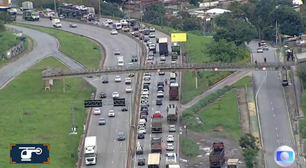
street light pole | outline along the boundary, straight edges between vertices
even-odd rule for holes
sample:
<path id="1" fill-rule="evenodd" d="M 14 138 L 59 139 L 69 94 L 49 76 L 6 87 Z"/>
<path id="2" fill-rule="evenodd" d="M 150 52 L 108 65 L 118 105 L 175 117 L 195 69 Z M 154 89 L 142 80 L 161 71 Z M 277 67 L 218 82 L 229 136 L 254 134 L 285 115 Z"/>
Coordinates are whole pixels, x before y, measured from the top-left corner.
<path id="1" fill-rule="evenodd" d="M 56 11 L 56 0 L 54 0 L 54 11 L 55 13 L 54 14 L 56 18 L 57 9 Z"/>
<path id="2" fill-rule="evenodd" d="M 97 0 L 99 1 L 98 5 L 99 5 L 98 9 L 99 11 L 98 10 L 99 16 L 99 21 L 100 23 L 101 15 L 101 0 Z"/>
<path id="3" fill-rule="evenodd" d="M 74 102 L 71 103 L 71 109 L 72 107 L 71 111 L 72 109 L 71 113 L 72 111 L 72 133 L 76 132 L 75 125 L 74 112 L 75 112 L 74 109 Z"/>

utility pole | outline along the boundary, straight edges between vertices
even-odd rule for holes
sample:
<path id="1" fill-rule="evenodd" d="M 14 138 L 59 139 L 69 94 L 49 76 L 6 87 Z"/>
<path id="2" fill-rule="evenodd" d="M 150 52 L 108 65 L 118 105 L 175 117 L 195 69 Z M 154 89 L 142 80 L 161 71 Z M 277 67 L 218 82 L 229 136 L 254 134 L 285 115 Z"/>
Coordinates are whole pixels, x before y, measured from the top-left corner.
<path id="1" fill-rule="evenodd" d="M 277 48 L 278 40 L 278 24 L 276 19 L 275 26 L 275 40 L 276 46 Z"/>
<path id="2" fill-rule="evenodd" d="M 98 7 L 99 13 L 98 11 L 99 14 L 99 21 L 100 23 L 101 15 L 101 0 L 97 0 L 99 1 L 98 5 L 100 6 Z M 102 24 L 99 25 L 102 26 Z"/>
<path id="3" fill-rule="evenodd" d="M 72 133 L 76 132 L 75 126 L 75 122 L 74 113 L 75 112 L 74 109 L 74 104 L 72 101 L 71 106 L 71 108 L 72 112 L 71 110 L 72 114 Z"/>
<path id="4" fill-rule="evenodd" d="M 56 0 L 54 0 L 54 12 L 55 18 L 57 13 L 56 4 Z"/>

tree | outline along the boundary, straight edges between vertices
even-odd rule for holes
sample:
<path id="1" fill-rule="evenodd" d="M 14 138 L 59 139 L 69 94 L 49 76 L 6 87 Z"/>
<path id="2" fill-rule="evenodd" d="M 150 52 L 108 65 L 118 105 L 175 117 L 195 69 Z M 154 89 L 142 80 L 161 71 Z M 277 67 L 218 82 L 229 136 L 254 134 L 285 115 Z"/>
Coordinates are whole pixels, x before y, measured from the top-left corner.
<path id="1" fill-rule="evenodd" d="M 242 60 L 247 57 L 249 57 L 249 53 L 247 50 L 237 46 L 232 42 L 227 42 L 226 40 L 222 39 L 221 40 L 212 42 L 213 43 L 208 44 L 207 49 L 207 53 L 210 57 L 212 62 L 220 62 L 227 63 L 234 62 Z"/>
<path id="2" fill-rule="evenodd" d="M 256 157 L 259 150 L 259 149 L 256 144 L 257 140 L 253 135 L 248 133 L 249 134 L 245 134 L 240 138 L 239 143 L 240 145 L 243 149 L 243 155 L 245 159 L 246 166 L 249 168 L 253 168 L 255 163 Z"/>
<path id="3" fill-rule="evenodd" d="M 242 148 L 249 148 L 256 149 L 258 148 L 256 144 L 257 140 L 253 135 L 248 133 L 249 134 L 245 134 L 240 138 L 239 143 Z"/>
<path id="4" fill-rule="evenodd" d="M 161 25 L 165 25 L 167 24 L 167 20 L 165 16 L 165 9 L 162 5 L 158 4 L 153 4 L 155 5 L 151 5 L 145 8 L 144 16 L 143 17 L 144 21 L 145 21 L 152 24 Z"/>
<path id="5" fill-rule="evenodd" d="M 9 13 L 10 12 L 4 11 L 0 11 L 0 20 L 2 20 L 2 22 L 6 23 L 10 23 L 11 21 L 11 17 Z"/>
<path id="6" fill-rule="evenodd" d="M 231 3 L 230 4 L 227 9 L 229 10 L 234 14 L 240 14 L 238 15 L 244 14 L 243 8 L 242 7 L 242 3 L 237 1 L 235 1 Z"/>
<path id="7" fill-rule="evenodd" d="M 245 161 L 246 166 L 249 168 L 253 168 L 255 163 L 256 163 L 256 158 L 258 151 L 257 149 L 248 148 L 243 150 L 243 154 Z"/>
<path id="8" fill-rule="evenodd" d="M 111 16 L 120 17 L 120 18 L 124 17 L 124 13 L 120 10 L 119 9 L 117 4 L 113 3 L 101 3 L 100 6 L 101 4 L 100 10 L 101 8 L 101 14 L 103 15 L 107 15 Z"/>
<path id="9" fill-rule="evenodd" d="M 5 28 L 4 23 L 1 19 L 0 22 L 0 32 L 6 31 L 5 30 Z"/>

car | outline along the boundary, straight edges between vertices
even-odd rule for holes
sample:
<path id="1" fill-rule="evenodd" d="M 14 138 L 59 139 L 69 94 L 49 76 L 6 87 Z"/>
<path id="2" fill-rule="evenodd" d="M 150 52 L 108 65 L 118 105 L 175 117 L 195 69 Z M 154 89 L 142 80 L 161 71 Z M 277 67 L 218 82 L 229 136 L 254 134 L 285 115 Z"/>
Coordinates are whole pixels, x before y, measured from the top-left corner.
<path id="1" fill-rule="evenodd" d="M 150 32 L 155 32 L 155 28 L 153 27 L 151 27 L 149 28 Z"/>
<path id="2" fill-rule="evenodd" d="M 144 29 L 143 32 L 144 35 L 149 35 L 150 34 L 150 30 L 148 29 Z"/>
<path id="3" fill-rule="evenodd" d="M 140 32 L 134 32 L 134 36 L 136 37 L 140 37 L 141 33 L 140 35 Z"/>
<path id="4" fill-rule="evenodd" d="M 131 73 L 127 76 L 130 77 L 134 77 L 136 75 L 133 73 Z"/>
<path id="5" fill-rule="evenodd" d="M 150 84 L 151 82 L 151 78 L 150 77 L 146 77 L 146 75 L 143 79 L 143 83 L 146 84 Z"/>
<path id="6" fill-rule="evenodd" d="M 264 45 L 263 48 L 263 50 L 269 50 L 269 47 L 266 45 Z"/>
<path id="7" fill-rule="evenodd" d="M 108 77 L 103 77 L 102 79 L 102 83 L 108 83 L 109 81 L 108 82 Z"/>
<path id="8" fill-rule="evenodd" d="M 139 157 L 138 156 L 137 161 L 138 166 L 145 166 L 146 162 L 145 158 L 141 157 Z"/>
<path id="9" fill-rule="evenodd" d="M 124 107 L 120 110 L 123 112 L 129 111 L 128 110 L 128 108 L 126 107 Z"/>
<path id="10" fill-rule="evenodd" d="M 261 47 L 257 49 L 257 53 L 263 53 L 263 47 L 262 49 Z"/>
<path id="11" fill-rule="evenodd" d="M 149 56 L 154 57 L 154 52 L 153 51 L 149 51 L 148 56 L 151 57 Z"/>
<path id="12" fill-rule="evenodd" d="M 129 30 L 129 27 L 125 26 L 121 29 L 125 32 L 129 32 L 130 28 Z"/>
<path id="13" fill-rule="evenodd" d="M 166 140 L 168 142 L 174 142 L 174 136 L 172 135 L 167 135 Z"/>
<path id="14" fill-rule="evenodd" d="M 164 87 L 162 86 L 158 86 L 157 89 L 157 91 L 161 91 L 164 92 Z"/>
<path id="15" fill-rule="evenodd" d="M 106 27 L 109 27 L 111 25 L 109 23 L 105 22 L 102 24 Z"/>
<path id="16" fill-rule="evenodd" d="M 129 85 L 130 83 L 131 85 L 132 80 L 131 82 L 131 78 L 126 78 L 125 80 L 125 84 Z"/>
<path id="17" fill-rule="evenodd" d="M 151 77 L 151 73 L 146 72 L 145 74 L 144 72 L 144 76 L 147 77 Z"/>
<path id="18" fill-rule="evenodd" d="M 147 89 L 150 90 L 150 85 L 148 84 L 144 84 L 143 87 L 143 89 Z"/>
<path id="19" fill-rule="evenodd" d="M 176 64 L 178 62 L 175 60 L 171 60 L 171 64 Z"/>
<path id="20" fill-rule="evenodd" d="M 100 94 L 100 98 L 106 98 L 107 96 L 106 92 L 101 92 Z"/>
<path id="21" fill-rule="evenodd" d="M 140 132 L 139 132 L 137 136 L 138 136 L 138 139 L 144 139 L 145 138 L 145 134 Z"/>
<path id="22" fill-rule="evenodd" d="M 150 44 L 154 44 L 153 43 L 152 41 L 147 41 L 146 44 L 149 48 Z"/>
<path id="23" fill-rule="evenodd" d="M 126 138 L 125 133 L 123 132 L 119 132 L 117 138 L 118 141 L 124 141 Z"/>
<path id="24" fill-rule="evenodd" d="M 137 55 L 133 55 L 131 61 L 132 62 L 138 62 L 138 56 Z"/>
<path id="25" fill-rule="evenodd" d="M 113 92 L 112 95 L 113 98 L 119 98 L 119 93 L 117 92 Z"/>
<path id="26" fill-rule="evenodd" d="M 146 134 L 146 128 L 145 127 L 141 127 L 138 129 L 138 133 L 141 133 Z"/>
<path id="27" fill-rule="evenodd" d="M 111 30 L 111 35 L 117 35 L 118 33 L 118 31 L 114 29 Z"/>
<path id="28" fill-rule="evenodd" d="M 114 110 L 109 110 L 108 116 L 111 117 L 115 117 L 115 113 Z"/>
<path id="29" fill-rule="evenodd" d="M 143 89 L 141 93 L 143 95 L 149 95 L 149 90 L 147 89 Z"/>
<path id="30" fill-rule="evenodd" d="M 133 89 L 132 90 L 132 86 L 127 86 L 126 89 L 126 93 L 131 93 Z"/>
<path id="31" fill-rule="evenodd" d="M 121 82 L 121 77 L 120 76 L 116 76 L 115 78 L 115 82 Z"/>
<path id="32" fill-rule="evenodd" d="M 155 38 L 155 34 L 154 33 L 150 33 L 149 36 L 149 38 Z"/>
<path id="33" fill-rule="evenodd" d="M 167 142 L 166 150 L 169 151 L 173 151 L 174 149 L 174 144 L 168 143 Z"/>
<path id="34" fill-rule="evenodd" d="M 120 55 L 121 53 L 119 49 L 115 49 L 114 55 Z"/>
<path id="35" fill-rule="evenodd" d="M 176 126 L 174 125 L 169 125 L 169 132 L 176 132 Z"/>
<path id="36" fill-rule="evenodd" d="M 162 99 L 157 99 L 156 101 L 156 105 L 160 105 L 159 106 L 163 104 Z"/>
<path id="37" fill-rule="evenodd" d="M 157 98 L 163 98 L 164 96 L 164 92 L 162 91 L 158 91 L 157 94 Z"/>
<path id="38" fill-rule="evenodd" d="M 98 125 L 105 125 L 106 123 L 106 122 L 105 118 L 100 118 L 98 123 L 100 124 Z"/>
<path id="39" fill-rule="evenodd" d="M 111 24 L 113 24 L 113 20 L 109 19 L 108 20 L 107 18 L 106 23 Z"/>
<path id="40" fill-rule="evenodd" d="M 166 61 L 166 57 L 163 55 L 160 56 L 160 61 Z"/>
<path id="41" fill-rule="evenodd" d="M 157 73 L 159 74 L 157 75 L 165 75 L 165 72 L 161 71 Z"/>
<path id="42" fill-rule="evenodd" d="M 145 43 L 147 43 L 150 39 L 151 38 L 145 37 L 144 40 Z"/>
<path id="43" fill-rule="evenodd" d="M 70 28 L 77 28 L 77 24 L 71 23 L 69 25 Z"/>
<path id="44" fill-rule="evenodd" d="M 101 112 L 100 108 L 94 108 L 94 115 L 100 115 L 101 113 Z"/>
<path id="45" fill-rule="evenodd" d="M 142 34 L 139 38 L 139 40 L 144 40 L 145 36 L 143 35 Z"/>
<path id="46" fill-rule="evenodd" d="M 157 87 L 161 86 L 164 87 L 164 82 L 158 82 L 157 85 Z"/>

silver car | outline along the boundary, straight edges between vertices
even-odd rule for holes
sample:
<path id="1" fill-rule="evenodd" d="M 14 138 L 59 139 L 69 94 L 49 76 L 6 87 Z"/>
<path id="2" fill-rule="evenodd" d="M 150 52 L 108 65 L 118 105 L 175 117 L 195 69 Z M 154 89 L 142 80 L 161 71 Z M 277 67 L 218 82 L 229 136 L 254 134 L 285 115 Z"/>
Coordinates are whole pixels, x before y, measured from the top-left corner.
<path id="1" fill-rule="evenodd" d="M 116 49 L 114 53 L 114 55 L 120 55 L 121 53 L 119 49 Z"/>

